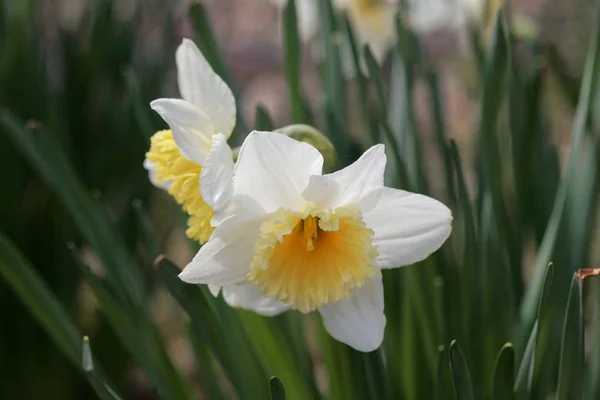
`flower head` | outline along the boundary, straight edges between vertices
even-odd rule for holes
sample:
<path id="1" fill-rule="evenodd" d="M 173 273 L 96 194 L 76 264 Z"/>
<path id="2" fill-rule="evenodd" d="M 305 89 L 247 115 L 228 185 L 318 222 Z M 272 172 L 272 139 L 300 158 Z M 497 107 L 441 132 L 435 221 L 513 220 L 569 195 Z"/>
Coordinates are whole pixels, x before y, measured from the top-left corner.
<path id="1" fill-rule="evenodd" d="M 383 145 L 374 146 L 353 164 L 335 173 L 322 175 L 323 157 L 314 147 L 279 134 L 268 132 L 253 132 L 246 139 L 240 151 L 233 175 L 230 206 L 217 213 L 216 218 L 221 221 L 208 241 L 179 276 L 188 283 L 249 287 L 279 304 L 304 312 L 318 310 L 323 318 L 325 327 L 333 337 L 361 351 L 375 350 L 382 342 L 385 323 L 381 269 L 408 265 L 422 260 L 441 246 L 450 234 L 452 217 L 447 207 L 432 198 L 382 186 L 386 159 Z"/>
<path id="2" fill-rule="evenodd" d="M 160 188 L 167 190 L 189 215 L 187 235 L 201 243 L 206 242 L 214 229 L 210 222 L 215 210 L 226 205 L 224 201 L 229 196 L 213 183 L 216 177 L 226 176 L 230 178 L 233 167 L 232 151 L 226 142 L 233 130 L 236 120 L 236 110 L 235 101 L 230 89 L 220 77 L 215 73 L 194 43 L 185 38 L 176 53 L 179 89 L 182 99 L 156 99 L 150 105 L 167 122 L 171 129 L 157 132 L 151 139 L 151 146 L 143 166 L 148 169 L 151 182 Z M 211 189 L 207 191 L 211 198 L 210 204 L 202 197 L 200 189 L 202 185 L 208 185 Z"/>

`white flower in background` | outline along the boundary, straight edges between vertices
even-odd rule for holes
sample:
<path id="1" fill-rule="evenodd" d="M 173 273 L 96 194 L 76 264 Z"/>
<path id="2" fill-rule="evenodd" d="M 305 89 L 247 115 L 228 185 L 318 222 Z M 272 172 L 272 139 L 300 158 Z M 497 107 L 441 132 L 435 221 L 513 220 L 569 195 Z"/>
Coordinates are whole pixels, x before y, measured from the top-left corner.
<path id="1" fill-rule="evenodd" d="M 383 145 L 373 146 L 353 164 L 332 174 L 322 175 L 323 157 L 314 147 L 279 134 L 268 132 L 252 132 L 242 145 L 233 175 L 231 207 L 216 217 L 221 221 L 208 241 L 179 276 L 183 281 L 194 284 L 239 285 L 278 301 L 281 311 L 287 306 L 305 313 L 318 310 L 323 318 L 325 328 L 336 339 L 360 351 L 371 351 L 379 347 L 383 339 L 385 323 L 381 269 L 409 265 L 422 260 L 441 246 L 450 234 L 452 217 L 449 209 L 441 203 L 428 197 L 382 186 L 386 159 Z M 240 295 L 236 300 L 242 305 L 245 300 Z"/>
<path id="2" fill-rule="evenodd" d="M 354 28 L 358 46 L 368 44 L 375 59 L 381 63 L 396 41 L 395 17 L 400 8 L 400 0 L 331 0 L 335 10 L 346 12 Z M 452 29 L 460 27 L 466 22 L 467 18 L 480 15 L 484 4 L 484 0 L 408 0 L 407 20 L 416 32 L 425 34 L 444 29 Z M 320 25 L 318 0 L 296 0 L 299 32 L 302 39 L 307 42 L 315 38 L 319 32 Z M 344 37 L 341 47 L 343 73 L 348 77 L 352 77 L 354 73 L 354 65 L 349 45 Z M 315 46 L 314 53 L 317 58 L 322 58 L 324 50 Z M 270 0 L 281 8 L 285 6 L 288 0 Z"/>
<path id="3" fill-rule="evenodd" d="M 149 172 L 149 179 L 156 186 L 170 193 L 189 215 L 187 235 L 201 243 L 206 242 L 215 228 L 210 224 L 215 212 L 219 212 L 229 204 L 233 161 L 232 151 L 227 142 L 235 125 L 236 111 L 235 101 L 230 89 L 212 69 L 192 40 L 184 39 L 176 53 L 179 89 L 183 99 L 159 99 L 152 102 L 151 107 L 158 112 L 172 129 L 157 132 L 151 139 L 151 146 L 143 165 Z M 274 315 L 289 308 L 277 301 L 265 297 L 252 285 L 236 285 L 222 289 L 224 299 L 231 306 L 248 308 L 264 315 Z M 211 292 L 216 296 L 221 291 L 220 287 L 211 287 Z M 201 188 L 206 198 L 201 195 Z"/>

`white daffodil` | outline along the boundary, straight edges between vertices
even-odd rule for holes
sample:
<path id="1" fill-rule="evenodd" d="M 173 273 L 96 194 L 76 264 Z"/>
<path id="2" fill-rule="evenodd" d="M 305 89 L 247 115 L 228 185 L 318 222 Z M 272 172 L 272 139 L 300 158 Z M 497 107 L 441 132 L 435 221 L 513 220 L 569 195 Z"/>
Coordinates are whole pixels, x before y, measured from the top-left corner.
<path id="1" fill-rule="evenodd" d="M 285 305 L 304 313 L 318 310 L 323 318 L 325 328 L 336 339 L 360 351 L 371 351 L 379 347 L 382 341 L 385 323 L 381 269 L 409 265 L 422 260 L 441 246 L 450 235 L 452 218 L 449 208 L 432 198 L 382 186 L 386 159 L 383 145 L 373 146 L 351 165 L 331 174 L 322 175 L 323 157 L 314 147 L 279 134 L 268 132 L 252 132 L 242 145 L 233 175 L 231 204 L 210 238 L 179 276 L 184 282 L 196 284 L 253 286 L 256 291 L 279 302 L 282 309 Z M 243 305 L 244 298 L 235 299 Z"/>
<path id="2" fill-rule="evenodd" d="M 210 222 L 215 210 L 225 206 L 223 199 L 215 199 L 209 206 L 201 196 L 200 187 L 204 183 L 214 188 L 212 181 L 216 175 L 231 176 L 233 165 L 233 156 L 227 141 L 233 130 L 236 120 L 236 104 L 231 91 L 224 81 L 215 73 L 194 43 L 186 38 L 176 51 L 176 59 L 179 89 L 182 99 L 158 99 L 153 101 L 150 106 L 161 115 L 171 129 L 157 132 L 151 139 L 151 147 L 146 156 L 144 166 L 149 172 L 149 179 L 156 186 L 169 192 L 189 215 L 187 235 L 201 243 L 206 242 L 213 230 Z"/>
<path id="3" fill-rule="evenodd" d="M 396 35 L 395 18 L 400 8 L 400 0 L 332 0 L 334 10 L 346 12 L 354 28 L 357 42 L 359 46 L 368 44 L 375 59 L 381 64 L 389 50 L 396 43 Z M 407 21 L 417 33 L 427 34 L 443 29 L 454 29 L 464 25 L 467 19 L 481 13 L 485 0 L 409 0 L 407 6 Z M 305 42 L 309 42 L 319 34 L 319 5 L 318 0 L 296 0 L 298 24 L 300 37 Z M 355 72 L 350 46 L 346 39 L 342 37 L 341 46 L 342 68 L 345 76 L 351 78 Z M 324 49 L 318 46 L 313 47 L 315 57 L 321 59 L 324 55 Z M 288 0 L 270 0 L 276 5 L 281 8 L 287 4 Z M 365 69 L 364 60 L 361 59 L 361 69 Z"/>
<path id="4" fill-rule="evenodd" d="M 143 165 L 149 172 L 149 179 L 156 186 L 169 192 L 182 206 L 189 215 L 187 235 L 201 243 L 206 242 L 215 228 L 211 224 L 214 213 L 222 211 L 229 204 L 233 161 L 232 151 L 226 142 L 235 125 L 236 111 L 235 101 L 230 89 L 212 69 L 195 44 L 185 38 L 176 53 L 179 89 L 183 99 L 159 99 L 152 102 L 150 106 L 161 115 L 172 129 L 157 132 L 151 139 L 151 146 Z M 263 296 L 253 285 L 234 285 L 222 288 L 223 298 L 231 306 L 249 308 L 260 314 L 271 316 L 290 308 L 277 301 Z M 221 287 L 211 287 L 211 292 L 217 297 Z"/>

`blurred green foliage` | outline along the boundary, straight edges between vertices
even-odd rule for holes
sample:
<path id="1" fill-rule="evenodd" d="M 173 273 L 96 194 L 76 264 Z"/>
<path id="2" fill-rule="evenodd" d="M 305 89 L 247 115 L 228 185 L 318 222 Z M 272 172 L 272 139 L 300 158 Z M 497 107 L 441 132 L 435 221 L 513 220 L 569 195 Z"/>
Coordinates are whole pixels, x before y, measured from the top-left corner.
<path id="1" fill-rule="evenodd" d="M 149 135 L 162 126 L 146 107 L 149 100 L 160 96 L 163 79 L 171 67 L 176 39 L 168 1 L 143 4 L 127 20 L 114 19 L 114 2 L 94 0 L 75 31 L 42 23 L 50 20 L 34 1 L 3 1 L 0 11 L 0 162 L 5 171 L 5 194 L 0 199 L 0 327 L 0 373 L 6 398 L 70 398 L 93 391 L 101 399 L 131 398 L 137 394 L 127 378 L 133 364 L 142 368 L 156 395 L 162 399 L 224 398 L 320 399 L 527 399 L 531 398 L 594 399 L 600 397 L 600 292 L 596 278 L 585 280 L 576 272 L 587 265 L 597 226 L 600 103 L 598 75 L 600 69 L 598 25 L 593 32 L 578 94 L 568 158 L 561 169 L 557 145 L 549 134 L 548 80 L 561 76 L 558 69 L 526 60 L 547 58 L 548 47 L 537 37 L 519 37 L 502 10 L 497 15 L 489 43 L 480 42 L 482 27 L 473 27 L 472 53 L 478 78 L 476 89 L 478 116 L 473 131 L 474 163 L 467 164 L 447 131 L 446 108 L 436 67 L 413 31 L 398 16 L 396 23 L 398 42 L 382 71 L 367 48 L 357 43 L 350 20 L 334 11 L 329 1 L 320 1 L 322 40 L 326 51 L 320 67 L 324 100 L 321 109 L 310 108 L 301 87 L 301 53 L 294 0 L 283 10 L 285 71 L 292 122 L 310 124 L 322 130 L 336 147 L 341 164 L 349 164 L 368 143 L 387 143 L 389 185 L 441 198 L 453 209 L 453 236 L 441 250 L 419 265 L 384 272 L 387 325 L 384 345 L 376 352 L 361 354 L 330 338 L 317 318 L 292 312 L 271 319 L 231 308 L 204 287 L 186 285 L 177 278 L 179 268 L 159 254 L 162 245 L 147 217 L 148 181 L 141 166 Z M 196 360 L 196 376 L 183 376 L 168 355 L 149 306 L 158 286 L 166 289 L 185 313 L 185 330 Z M 443 193 L 434 193 L 415 108 L 416 84 L 426 86 L 438 158 L 443 167 Z M 217 72 L 232 86 L 231 74 L 222 60 L 204 6 L 196 2 L 188 9 L 199 45 Z M 80 338 L 91 328 L 78 319 L 80 280 L 92 291 L 102 316 L 90 343 Z M 141 35 L 146 7 L 158 7 L 163 18 L 159 56 L 147 55 Z M 347 38 L 357 74 L 350 83 L 341 74 L 340 37 Z M 350 141 L 349 112 L 357 112 L 366 143 Z M 274 124 L 265 109 L 257 108 L 255 127 L 268 130 Z M 242 117 L 234 139 L 240 141 L 249 130 Z M 102 275 L 85 254 L 92 248 L 102 266 Z M 346 108 L 349 93 L 357 93 L 357 111 Z M 56 346 L 50 347 L 34 321 L 43 329 Z M 596 312 L 583 319 L 586 301 Z M 75 371 L 91 384 L 82 388 Z M 531 283 L 523 283 L 530 271 Z"/>

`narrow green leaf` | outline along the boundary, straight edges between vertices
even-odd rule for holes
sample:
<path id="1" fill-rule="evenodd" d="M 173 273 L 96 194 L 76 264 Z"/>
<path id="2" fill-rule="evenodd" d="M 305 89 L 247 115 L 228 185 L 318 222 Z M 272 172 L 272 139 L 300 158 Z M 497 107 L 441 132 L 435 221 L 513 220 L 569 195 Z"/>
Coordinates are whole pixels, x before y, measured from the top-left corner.
<path id="1" fill-rule="evenodd" d="M 114 390 L 103 381 L 95 367 L 88 337 L 86 335 L 83 339 L 82 354 L 82 367 L 88 378 L 95 392 L 101 400 L 120 400 L 121 398 Z"/>
<path id="2" fill-rule="evenodd" d="M 284 55 L 285 69 L 288 87 L 292 117 L 292 122 L 297 123 L 306 123 L 303 107 L 300 74 L 302 55 L 302 46 L 299 39 L 298 30 L 298 23 L 296 7 L 296 0 L 288 0 L 283 12 Z"/>
<path id="3" fill-rule="evenodd" d="M 275 128 L 274 124 L 266 109 L 262 105 L 258 105 L 256 109 L 255 116 L 255 130 L 264 131 L 273 131 Z"/>
<path id="4" fill-rule="evenodd" d="M 429 90 L 429 99 L 434 125 L 435 136 L 438 149 L 442 156 L 444 161 L 444 170 L 449 203 L 452 205 L 456 201 L 455 184 L 454 186 L 453 174 L 451 150 L 448 144 L 448 139 L 446 129 L 446 121 L 441 92 L 439 82 L 439 78 L 437 73 L 432 65 L 428 65 L 426 72 L 426 79 Z"/>
<path id="5" fill-rule="evenodd" d="M 575 117 L 569 155 L 565 172 L 560 182 L 554 201 L 553 210 L 538 252 L 535 267 L 535 274 L 522 302 L 521 313 L 522 324 L 519 334 L 523 336 L 535 319 L 536 303 L 542 289 L 544 270 L 545 266 L 550 262 L 556 242 L 563 217 L 565 205 L 571 181 L 575 178 L 575 174 L 581 155 L 580 155 L 584 136 L 587 129 L 587 124 L 596 93 L 595 89 L 598 82 L 597 77 L 600 62 L 598 54 L 600 50 L 600 25 L 596 24 L 594 33 L 590 41 L 588 54 L 581 86 L 579 100 Z"/>
<path id="6" fill-rule="evenodd" d="M 520 398 L 530 398 L 530 394 L 532 390 L 533 373 L 536 341 L 538 329 L 537 320 L 534 324 L 519 365 L 513 391 L 520 395 Z"/>
<path id="7" fill-rule="evenodd" d="M 132 206 L 136 220 L 137 229 L 140 234 L 143 245 L 151 259 L 153 260 L 159 256 L 160 250 L 154 233 L 152 228 L 151 223 L 143 209 L 142 200 L 136 199 L 132 202 Z"/>
<path id="8" fill-rule="evenodd" d="M 511 343 L 506 343 L 501 349 L 497 357 L 493 372 L 491 398 L 493 400 L 509 400 L 514 399 L 513 389 L 515 376 L 515 355 L 514 348 Z"/>
<path id="9" fill-rule="evenodd" d="M 326 127 L 332 126 L 331 122 L 333 119 L 335 128 L 326 129 L 326 132 L 333 143 L 342 160 L 347 157 L 350 149 L 347 136 L 345 112 L 346 101 L 342 71 L 341 57 L 340 53 L 341 45 L 336 24 L 336 17 L 330 0 L 320 0 L 319 5 L 321 27 L 321 31 L 323 35 L 323 43 L 325 54 L 323 76 L 323 86 L 325 93 L 325 113 Z"/>
<path id="10" fill-rule="evenodd" d="M 547 305 L 552 285 L 554 273 L 554 269 L 553 264 L 548 264 L 546 271 L 544 281 L 542 294 L 539 300 L 538 307 L 538 316 L 531 331 L 523 354 L 521 360 L 515 380 L 514 391 L 528 398 L 532 392 L 536 365 L 538 363 L 537 369 L 543 367 L 543 359 L 536 354 L 538 347 L 545 350 L 545 342 L 547 336 L 539 336 L 539 316 L 545 313 L 548 309 Z"/>
<path id="11" fill-rule="evenodd" d="M 45 330 L 65 356 L 74 365 L 79 366 L 81 349 L 80 336 L 65 310 L 40 275 L 11 241 L 0 230 L 0 275 L 7 284 L 16 294 L 39 324 Z"/>
<path id="12" fill-rule="evenodd" d="M 149 139 L 155 132 L 153 125 L 149 116 L 150 109 L 148 103 L 142 99 L 142 96 L 139 82 L 137 76 L 133 67 L 129 66 L 123 71 L 123 75 L 128 88 L 131 105 L 135 119 L 140 127 L 140 131 L 143 133 L 145 138 Z"/>
<path id="13" fill-rule="evenodd" d="M 250 352 L 244 333 L 236 316 L 228 306 L 221 307 L 213 296 L 201 287 L 184 283 L 177 277 L 181 270 L 166 258 L 162 257 L 157 260 L 157 274 L 169 292 L 188 314 L 197 331 L 228 375 L 239 394 L 244 399 L 251 394 L 256 395 L 261 392 L 260 388 L 261 370 L 257 368 L 249 369 L 245 365 L 255 364 L 257 360 Z M 221 332 L 229 332 L 222 336 Z"/>
<path id="14" fill-rule="evenodd" d="M 548 383 L 552 381 L 552 371 L 548 366 L 548 356 L 552 342 L 555 326 L 553 323 L 553 313 L 556 311 L 550 306 L 551 300 L 551 296 L 554 273 L 554 266 L 551 262 L 548 266 L 543 288 L 538 307 L 537 322 L 537 330 L 535 346 L 533 372 L 530 391 L 534 397 L 544 397 L 548 395 Z"/>
<path id="15" fill-rule="evenodd" d="M 440 346 L 438 354 L 438 360 L 436 372 L 436 399 L 441 400 L 455 400 L 456 398 L 451 370 L 450 366 L 448 349 L 444 346 Z"/>
<path id="16" fill-rule="evenodd" d="M 232 77 L 221 57 L 218 47 L 208 15 L 205 4 L 199 1 L 195 1 L 190 4 L 188 11 L 188 15 L 196 33 L 196 40 L 205 57 L 215 71 L 228 85 L 232 90 L 236 99 L 238 99 L 237 106 L 237 122 L 235 132 L 235 141 L 240 143 L 249 132 L 248 125 L 242 112 L 242 108 L 239 102 L 240 97 L 239 92 L 234 85 Z"/>
<path id="17" fill-rule="evenodd" d="M 272 377 L 269 382 L 270 394 L 270 399 L 273 400 L 285 400 L 286 398 L 284 387 L 281 381 L 276 377 Z"/>
<path id="18" fill-rule="evenodd" d="M 230 395 L 226 395 L 222 386 L 223 382 L 229 383 L 225 376 L 218 371 L 216 359 L 210 350 L 207 343 L 204 341 L 195 324 L 188 322 L 186 325 L 187 336 L 193 349 L 196 360 L 196 366 L 195 370 L 198 377 L 200 389 L 207 399 L 216 400 L 226 400 L 234 396 Z"/>
<path id="19" fill-rule="evenodd" d="M 303 375 L 290 350 L 285 341 L 284 337 L 272 320 L 266 318 L 245 310 L 239 310 L 238 315 L 245 331 L 248 339 L 259 361 L 267 374 L 273 374 L 277 373 L 285 383 L 287 396 L 291 399 L 304 399 L 311 398 L 311 392 L 303 378 Z"/>
<path id="20" fill-rule="evenodd" d="M 585 363 L 584 365 L 584 335 L 583 316 L 582 293 L 582 281 L 575 273 L 574 275 L 570 290 L 563 330 L 559 371 L 557 400 L 583 399 L 584 393 Z"/>
<path id="21" fill-rule="evenodd" d="M 17 122 L 7 111 L 0 116 L 0 124 L 4 126 L 4 130 L 26 157 L 37 171 L 54 190 L 71 214 L 79 230 L 98 254 L 107 273 L 107 278 L 116 290 L 116 294 L 131 305 L 142 303 L 144 296 L 143 283 L 140 274 L 132 257 L 128 252 L 124 241 L 104 213 L 91 198 L 71 167 L 67 158 L 48 132 L 40 131 L 33 132 L 20 126 Z"/>
<path id="22" fill-rule="evenodd" d="M 388 121 L 387 111 L 387 107 L 383 90 L 383 85 L 380 74 L 380 69 L 367 44 L 363 48 L 363 52 L 371 81 L 373 82 L 376 89 L 377 98 L 379 105 L 379 109 L 381 113 L 381 127 L 394 156 L 394 161 L 397 165 L 398 170 L 397 173 L 402 184 L 408 186 L 407 173 L 402 153 L 400 150 L 399 145 Z"/>
<path id="23" fill-rule="evenodd" d="M 86 355 L 85 343 L 82 347 L 77 330 L 63 306 L 59 302 L 38 273 L 8 238 L 0 230 L 0 275 L 7 284 L 21 300 L 30 313 L 51 338 L 62 353 L 74 366 L 85 373 L 93 388 L 101 399 L 118 399 L 118 396 L 112 397 L 104 397 L 104 392 L 115 393 L 107 386 L 100 387 L 96 384 L 95 377 L 89 375 L 88 368 L 92 359 Z"/>
<path id="24" fill-rule="evenodd" d="M 506 207 L 503 184 L 506 169 L 502 167 L 502 143 L 501 132 L 498 125 L 502 104 L 504 103 L 508 73 L 511 57 L 511 45 L 504 19 L 504 13 L 502 9 L 496 15 L 493 35 L 490 46 L 484 77 L 480 113 L 477 134 L 480 141 L 480 153 L 479 157 L 480 169 L 481 190 L 490 192 L 499 238 L 504 245 L 509 258 L 509 265 L 512 269 L 512 274 L 514 287 L 522 286 L 520 275 L 522 255 L 520 233 L 515 227 Z"/>
<path id="25" fill-rule="evenodd" d="M 449 351 L 450 359 L 450 367 L 456 396 L 457 400 L 470 400 L 474 398 L 473 393 L 473 389 L 469 369 L 461 349 L 457 341 L 453 340 L 450 345 Z"/>
<path id="26" fill-rule="evenodd" d="M 165 399 L 192 399 L 193 397 L 190 389 L 175 369 L 167 354 L 155 328 L 148 315 L 148 310 L 142 307 L 128 309 L 127 305 L 119 301 L 119 297 L 115 295 L 113 288 L 93 273 L 87 265 L 85 265 L 73 244 L 68 244 L 69 249 L 81 272 L 90 286 L 99 305 L 116 335 L 124 345 L 146 371 L 161 397 Z"/>
<path id="27" fill-rule="evenodd" d="M 319 335 L 323 360 L 329 375 L 329 395 L 332 400 L 344 400 L 359 397 L 366 398 L 366 394 L 363 390 L 363 386 L 364 380 L 360 380 L 353 385 L 349 385 L 348 382 L 353 382 L 353 377 L 351 367 L 351 362 L 348 350 L 348 347 L 337 341 L 330 336 L 323 326 L 322 322 L 318 320 L 319 330 Z"/>
<path id="28" fill-rule="evenodd" d="M 414 105 L 414 90 L 418 79 L 417 72 L 418 65 L 424 63 L 422 50 L 418 38 L 411 29 L 405 26 L 405 19 L 398 13 L 395 17 L 395 27 L 398 40 L 392 59 L 390 82 L 390 97 L 388 111 L 388 122 L 395 135 L 398 145 L 401 150 L 408 180 L 408 187 L 415 192 L 427 194 L 428 186 L 421 157 L 422 153 L 420 142 L 419 128 Z"/>
<path id="29" fill-rule="evenodd" d="M 379 128 L 376 122 L 377 116 L 372 114 L 369 105 L 369 94 L 367 85 L 367 81 L 362 70 L 361 54 L 357 44 L 354 32 L 350 19 L 346 13 L 344 16 L 344 23 L 346 34 L 352 57 L 355 73 L 355 80 L 358 87 L 358 96 L 357 100 L 361 114 L 363 126 L 364 130 L 369 133 L 372 145 L 379 143 Z"/>

